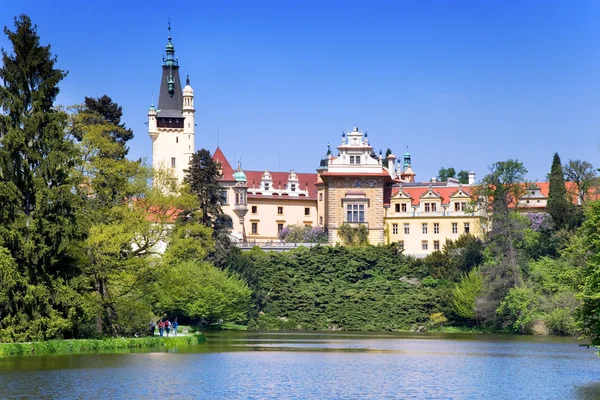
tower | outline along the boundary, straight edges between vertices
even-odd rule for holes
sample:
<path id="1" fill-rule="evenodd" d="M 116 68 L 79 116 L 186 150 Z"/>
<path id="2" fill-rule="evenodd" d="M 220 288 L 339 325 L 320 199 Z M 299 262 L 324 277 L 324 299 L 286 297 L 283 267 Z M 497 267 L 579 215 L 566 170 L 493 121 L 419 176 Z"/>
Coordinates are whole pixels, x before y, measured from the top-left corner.
<path id="1" fill-rule="evenodd" d="M 193 90 L 190 85 L 189 75 L 186 80 L 186 85 L 182 92 L 178 59 L 174 57 L 175 51 L 171 36 L 171 28 L 169 23 L 169 33 L 166 48 L 166 54 L 163 58 L 162 71 L 158 104 L 158 108 L 151 106 L 148 113 L 148 121 L 149 135 L 152 140 L 152 165 L 154 169 L 163 168 L 172 169 L 174 175 L 179 181 L 183 180 L 184 170 L 188 168 L 190 158 L 195 150 L 195 130 L 194 117 L 195 111 L 193 103 Z"/>

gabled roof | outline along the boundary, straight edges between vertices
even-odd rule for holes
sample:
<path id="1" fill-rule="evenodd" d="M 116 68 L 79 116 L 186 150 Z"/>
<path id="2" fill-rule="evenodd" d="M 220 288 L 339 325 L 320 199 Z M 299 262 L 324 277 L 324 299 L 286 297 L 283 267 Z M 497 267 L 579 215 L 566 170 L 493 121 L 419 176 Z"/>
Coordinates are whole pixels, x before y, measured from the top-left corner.
<path id="1" fill-rule="evenodd" d="M 429 191 L 429 185 L 402 185 L 402 191 L 407 195 L 411 197 L 411 203 L 414 205 L 418 205 L 422 197 L 426 195 Z M 458 192 L 458 188 L 454 186 L 445 187 L 441 186 L 432 186 L 432 192 L 439 196 L 442 204 L 450 204 L 451 198 L 453 196 Z M 392 189 L 391 197 L 394 198 L 400 191 L 400 187 L 395 185 Z M 464 185 L 463 187 L 463 192 L 469 194 Z"/>
<path id="2" fill-rule="evenodd" d="M 218 146 L 212 156 L 213 161 L 221 164 L 222 176 L 219 180 L 222 181 L 237 181 L 233 176 L 234 171 L 230 164 L 221 150 Z"/>
<path id="3" fill-rule="evenodd" d="M 298 190 L 308 190 L 308 197 L 315 199 L 317 198 L 317 188 L 316 190 L 317 177 L 317 173 L 301 173 L 295 172 L 298 179 Z M 285 188 L 288 182 L 289 172 L 275 172 L 269 171 L 271 176 L 273 189 Z M 263 171 L 244 171 L 247 178 L 247 185 L 250 190 L 252 187 L 258 188 L 262 179 Z M 297 198 L 294 196 L 290 196 L 290 198 Z"/>

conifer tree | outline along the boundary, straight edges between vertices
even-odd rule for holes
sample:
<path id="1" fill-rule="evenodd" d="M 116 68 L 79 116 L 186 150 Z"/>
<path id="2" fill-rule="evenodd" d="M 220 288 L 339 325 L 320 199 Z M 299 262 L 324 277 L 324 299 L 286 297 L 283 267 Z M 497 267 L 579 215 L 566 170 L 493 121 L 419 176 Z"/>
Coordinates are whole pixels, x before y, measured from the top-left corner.
<path id="1" fill-rule="evenodd" d="M 2 48 L 2 65 L 0 69 L 0 245 L 9 251 L 16 264 L 22 289 L 29 294 L 14 297 L 20 304 L 12 306 L 7 314 L 0 309 L 0 330 L 9 328 L 15 340 L 60 336 L 71 328 L 68 306 L 60 300 L 64 282 L 77 273 L 70 260 L 69 247 L 77 235 L 75 209 L 77 202 L 71 173 L 75 162 L 76 152 L 74 146 L 65 136 L 67 115 L 53 105 L 59 90 L 58 83 L 66 76 L 66 72 L 56 68 L 56 58 L 51 56 L 50 45 L 42 46 L 35 26 L 27 15 L 15 18 L 15 31 L 3 29 L 13 47 L 12 53 Z"/>
<path id="2" fill-rule="evenodd" d="M 221 203 L 221 193 L 222 189 L 218 182 L 220 165 L 213 160 L 209 151 L 202 148 L 192 155 L 190 162 L 189 167 L 185 172 L 184 182 L 189 185 L 191 192 L 197 196 L 200 203 L 201 217 L 201 223 L 206 226 L 214 227 L 216 219 L 221 216 L 222 212 Z"/>
<path id="3" fill-rule="evenodd" d="M 548 213 L 552 216 L 555 225 L 557 229 L 566 228 L 569 226 L 572 213 L 572 204 L 568 201 L 561 161 L 559 155 L 555 152 L 553 159 L 549 179 L 549 192 L 547 206 Z"/>

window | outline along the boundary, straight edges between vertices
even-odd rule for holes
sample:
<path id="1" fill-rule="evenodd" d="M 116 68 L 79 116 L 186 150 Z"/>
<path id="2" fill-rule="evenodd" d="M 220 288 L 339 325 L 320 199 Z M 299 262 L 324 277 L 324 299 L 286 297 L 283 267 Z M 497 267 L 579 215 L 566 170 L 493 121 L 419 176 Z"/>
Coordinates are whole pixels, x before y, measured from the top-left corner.
<path id="1" fill-rule="evenodd" d="M 436 203 L 431 203 L 431 210 L 432 212 L 436 212 Z"/>
<path id="2" fill-rule="evenodd" d="M 401 204 L 402 213 L 403 212 L 407 212 L 407 205 L 408 204 L 405 203 Z"/>
<path id="3" fill-rule="evenodd" d="M 304 211 L 304 215 L 306 216 L 310 216 L 310 208 L 306 207 L 305 207 Z"/>
<path id="4" fill-rule="evenodd" d="M 323 199 L 323 193 L 319 193 L 319 201 L 322 201 Z"/>
<path id="5" fill-rule="evenodd" d="M 470 231 L 470 224 L 466 222 L 464 224 L 464 233 L 469 233 Z"/>
<path id="6" fill-rule="evenodd" d="M 409 223 L 404 223 L 404 234 L 409 234 L 410 232 L 410 228 Z"/>
<path id="7" fill-rule="evenodd" d="M 320 216 L 319 219 L 320 225 L 323 225 L 323 216 Z"/>
<path id="8" fill-rule="evenodd" d="M 456 202 L 455 205 L 455 211 L 464 211 L 466 208 L 467 203 L 465 202 Z"/>
<path id="9" fill-rule="evenodd" d="M 398 224 L 394 223 L 393 225 L 392 223 L 392 234 L 398 234 Z"/>
<path id="10" fill-rule="evenodd" d="M 428 250 L 428 241 L 422 241 L 422 250 Z"/>
<path id="11" fill-rule="evenodd" d="M 264 190 L 267 191 L 270 189 L 270 184 L 267 182 L 265 182 L 264 185 Z"/>
<path id="12" fill-rule="evenodd" d="M 350 164 L 360 164 L 360 158 L 362 157 L 358 156 L 350 156 Z"/>
<path id="13" fill-rule="evenodd" d="M 252 222 L 251 226 L 251 230 L 252 234 L 258 234 L 258 223 L 256 222 Z"/>
<path id="14" fill-rule="evenodd" d="M 434 250 L 439 250 L 440 248 L 440 241 L 436 240 L 434 242 Z"/>
<path id="15" fill-rule="evenodd" d="M 255 206 L 252 206 L 251 210 L 252 214 L 256 214 L 257 212 L 257 206 L 253 205 Z"/>
<path id="16" fill-rule="evenodd" d="M 398 241 L 398 244 L 399 250 L 404 250 L 404 241 L 400 240 L 402 241 Z"/>
<path id="17" fill-rule="evenodd" d="M 430 212 L 430 203 L 425 203 L 425 212 Z"/>
<path id="18" fill-rule="evenodd" d="M 177 136 L 176 139 L 176 143 L 179 143 L 178 138 Z"/>
<path id="19" fill-rule="evenodd" d="M 437 209 L 436 203 L 425 203 L 425 212 L 436 212 L 436 207 Z"/>
<path id="20" fill-rule="evenodd" d="M 452 223 L 452 233 L 454 234 L 458 233 L 457 223 Z"/>
<path id="21" fill-rule="evenodd" d="M 296 184 L 291 184 L 290 186 L 290 190 L 293 192 L 297 191 L 296 190 Z"/>
<path id="22" fill-rule="evenodd" d="M 397 203 L 395 205 L 395 212 L 400 212 L 400 205 L 401 204 Z"/>
<path id="23" fill-rule="evenodd" d="M 278 223 L 277 225 L 277 229 L 278 235 L 283 229 L 283 223 Z"/>
<path id="24" fill-rule="evenodd" d="M 362 204 L 348 204 L 347 207 L 347 215 L 346 222 L 355 223 L 360 223 L 364 222 L 364 212 L 365 206 Z M 305 211 L 306 213 L 306 208 Z"/>
<path id="25" fill-rule="evenodd" d="M 226 205 L 228 204 L 227 192 L 226 190 L 222 190 L 220 193 L 220 198 L 221 204 Z"/>
<path id="26" fill-rule="evenodd" d="M 277 214 L 279 215 L 283 215 L 283 208 L 284 207 L 280 206 L 278 207 L 277 208 Z"/>
<path id="27" fill-rule="evenodd" d="M 176 167 L 176 159 L 177 158 L 173 157 L 171 159 L 171 167 L 174 168 Z"/>
<path id="28" fill-rule="evenodd" d="M 439 234 L 439 223 L 434 223 L 434 234 Z"/>
<path id="29" fill-rule="evenodd" d="M 422 223 L 422 232 L 423 234 L 427 234 L 428 232 L 428 224 L 426 223 Z"/>

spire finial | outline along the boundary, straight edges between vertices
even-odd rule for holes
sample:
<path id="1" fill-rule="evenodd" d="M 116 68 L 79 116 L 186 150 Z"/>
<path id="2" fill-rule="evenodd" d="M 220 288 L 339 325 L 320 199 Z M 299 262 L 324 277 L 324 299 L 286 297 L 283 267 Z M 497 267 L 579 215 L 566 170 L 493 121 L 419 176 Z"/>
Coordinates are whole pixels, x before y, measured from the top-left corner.
<path id="1" fill-rule="evenodd" d="M 190 80 L 189 73 L 186 77 L 186 85 L 190 85 Z"/>
<path id="2" fill-rule="evenodd" d="M 152 98 L 151 107 L 154 107 L 154 95 L 152 92 Z"/>
<path id="3" fill-rule="evenodd" d="M 172 38 L 171 37 L 171 27 L 170 20 L 170 16 L 169 14 L 168 21 L 168 38 L 169 42 L 170 42 Z"/>

